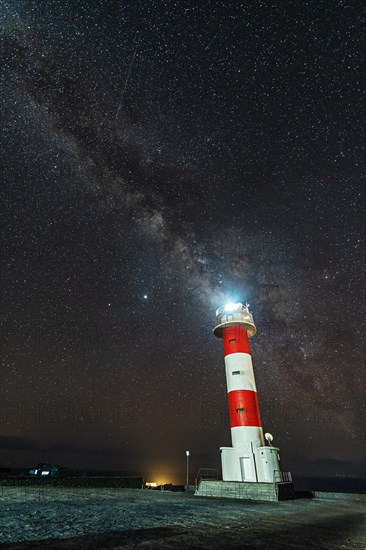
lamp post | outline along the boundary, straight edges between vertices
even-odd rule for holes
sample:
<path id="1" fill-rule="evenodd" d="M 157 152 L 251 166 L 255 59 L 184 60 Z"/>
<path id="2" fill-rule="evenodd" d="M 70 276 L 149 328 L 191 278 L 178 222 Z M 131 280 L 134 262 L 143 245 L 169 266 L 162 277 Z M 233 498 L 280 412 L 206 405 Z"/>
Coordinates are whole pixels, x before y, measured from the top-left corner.
<path id="1" fill-rule="evenodd" d="M 186 451 L 186 491 L 188 491 L 189 487 L 189 460 L 190 452 L 188 451 Z"/>

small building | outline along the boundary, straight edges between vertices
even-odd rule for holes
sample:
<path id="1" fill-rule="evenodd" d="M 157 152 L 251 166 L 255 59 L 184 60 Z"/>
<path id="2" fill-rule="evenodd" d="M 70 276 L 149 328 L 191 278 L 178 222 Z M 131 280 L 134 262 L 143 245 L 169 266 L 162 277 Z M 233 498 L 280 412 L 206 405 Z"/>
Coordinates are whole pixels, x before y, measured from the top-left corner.
<path id="1" fill-rule="evenodd" d="M 32 477 L 58 477 L 60 476 L 61 468 L 60 466 L 51 464 L 43 463 L 39 463 L 37 467 L 28 470 L 28 475 Z"/>

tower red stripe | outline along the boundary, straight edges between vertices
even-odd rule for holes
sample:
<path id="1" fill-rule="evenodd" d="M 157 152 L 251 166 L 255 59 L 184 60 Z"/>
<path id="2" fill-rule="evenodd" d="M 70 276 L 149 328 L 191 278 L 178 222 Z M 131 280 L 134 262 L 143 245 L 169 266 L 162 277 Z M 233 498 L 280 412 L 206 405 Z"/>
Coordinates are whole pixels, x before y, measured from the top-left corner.
<path id="1" fill-rule="evenodd" d="M 260 427 L 262 426 L 260 416 L 257 392 L 250 390 L 234 390 L 228 393 L 230 424 L 231 428 L 239 426 L 253 426 Z"/>
<path id="2" fill-rule="evenodd" d="M 250 349 L 248 335 L 246 329 L 240 325 L 236 325 L 223 328 L 222 332 L 222 336 L 224 348 L 224 356 L 234 353 L 246 353 L 250 354 Z"/>

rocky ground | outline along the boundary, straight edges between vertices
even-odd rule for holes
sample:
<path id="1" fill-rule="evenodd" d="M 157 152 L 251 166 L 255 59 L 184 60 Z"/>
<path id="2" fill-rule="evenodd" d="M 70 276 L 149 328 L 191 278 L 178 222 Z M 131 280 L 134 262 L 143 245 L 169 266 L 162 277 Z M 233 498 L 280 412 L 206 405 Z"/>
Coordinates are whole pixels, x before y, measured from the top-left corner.
<path id="1" fill-rule="evenodd" d="M 366 539 L 363 504 L 355 502 L 328 502 L 306 499 L 300 499 L 275 503 L 264 503 L 195 497 L 189 493 L 177 493 L 131 489 L 111 489 L 36 487 L 0 487 L 0 547 L 16 549 L 75 549 L 168 548 L 225 549 L 229 548 L 294 549 L 365 549 Z"/>

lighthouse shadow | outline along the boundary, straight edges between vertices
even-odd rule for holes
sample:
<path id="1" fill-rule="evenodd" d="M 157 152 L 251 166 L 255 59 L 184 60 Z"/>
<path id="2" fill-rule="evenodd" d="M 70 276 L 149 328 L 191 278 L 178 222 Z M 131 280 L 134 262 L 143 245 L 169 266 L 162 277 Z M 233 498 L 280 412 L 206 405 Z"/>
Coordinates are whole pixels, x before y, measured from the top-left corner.
<path id="1" fill-rule="evenodd" d="M 40 550 L 47 548 L 58 550 L 71 550 L 78 548 L 85 550 L 113 550 L 117 548 L 129 548 L 136 545 L 153 544 L 153 547 L 158 548 L 160 541 L 184 534 L 185 530 L 181 528 L 171 527 L 161 527 L 157 528 L 139 529 L 127 531 L 116 531 L 89 535 L 89 534 L 68 538 L 46 539 L 37 541 L 27 542 L 10 543 L 2 545 L 2 548 L 12 550 L 27 550 L 25 549 Z"/>
<path id="2" fill-rule="evenodd" d="M 314 496 L 313 492 L 304 490 L 296 490 L 295 493 L 295 499 L 313 499 L 314 497 Z"/>

